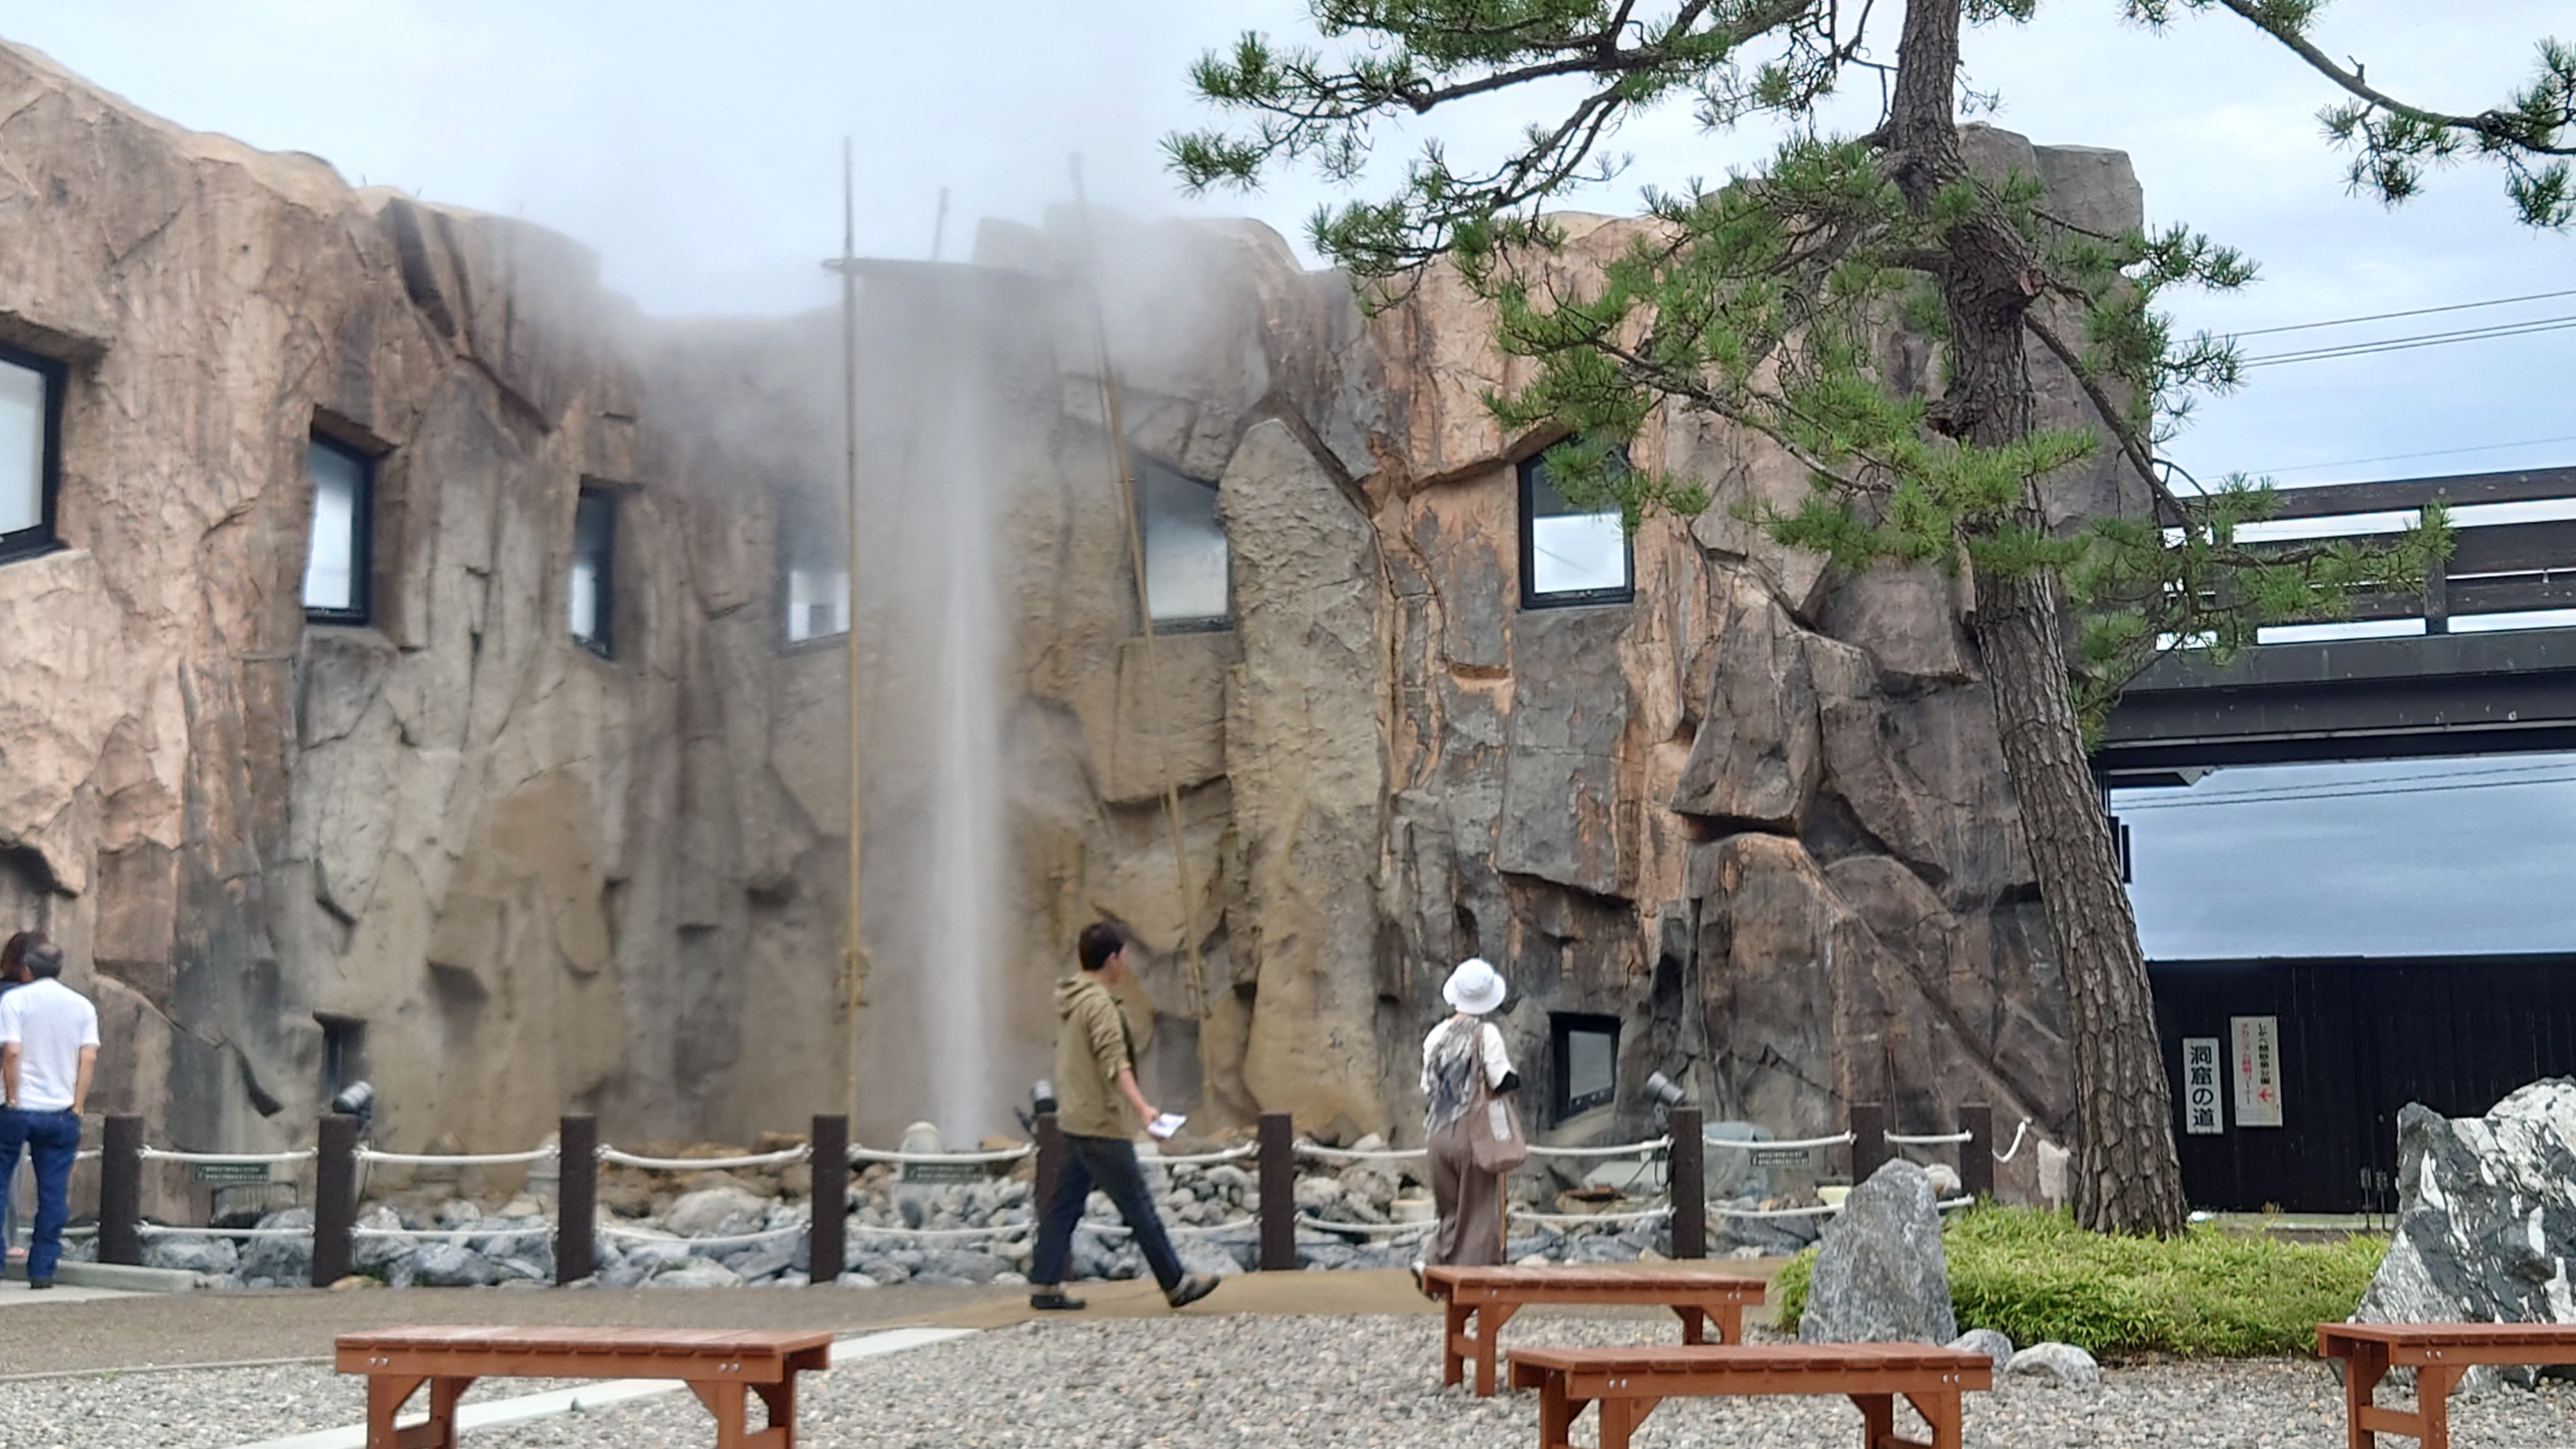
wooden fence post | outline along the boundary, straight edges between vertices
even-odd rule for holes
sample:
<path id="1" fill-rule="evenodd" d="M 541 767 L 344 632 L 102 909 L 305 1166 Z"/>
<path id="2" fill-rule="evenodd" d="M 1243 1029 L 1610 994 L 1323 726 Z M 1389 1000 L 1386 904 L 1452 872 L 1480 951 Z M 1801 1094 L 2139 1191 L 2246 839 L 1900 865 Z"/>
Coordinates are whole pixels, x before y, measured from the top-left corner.
<path id="1" fill-rule="evenodd" d="M 562 1117 L 559 1126 L 556 1256 L 556 1279 L 561 1286 L 591 1277 L 596 1270 L 596 1230 L 598 1129 L 595 1115 L 569 1114 Z"/>
<path id="2" fill-rule="evenodd" d="M 1885 1138 L 1885 1111 L 1881 1103 L 1853 1104 L 1849 1111 L 1850 1129 L 1854 1137 L 1851 1147 L 1853 1187 L 1863 1184 L 1888 1160 L 1889 1150 Z"/>
<path id="3" fill-rule="evenodd" d="M 1260 1262 L 1262 1271 L 1292 1271 L 1297 1269 L 1295 1187 L 1296 1167 L 1292 1117 L 1286 1112 L 1263 1112 L 1258 1123 L 1258 1179 Z"/>
<path id="4" fill-rule="evenodd" d="M 354 1232 L 357 1209 L 357 1154 L 360 1121 L 355 1115 L 334 1112 L 323 1115 L 318 1123 L 312 1256 L 309 1282 L 316 1288 L 326 1288 L 354 1272 Z"/>
<path id="5" fill-rule="evenodd" d="M 131 1115 L 109 1115 L 103 1123 L 100 1193 L 99 1259 L 104 1263 L 138 1266 L 142 1263 L 139 1228 L 141 1217 L 140 1199 L 143 1135 L 143 1118 Z"/>
<path id="6" fill-rule="evenodd" d="M 1959 1167 L 1963 1194 L 1975 1199 L 1993 1198 L 1996 1166 L 1993 1149 L 1993 1111 L 1990 1105 L 1970 1104 L 1962 1106 L 1959 1113 L 1961 1129 L 1968 1133 L 1968 1140 L 1960 1145 Z"/>
<path id="7" fill-rule="evenodd" d="M 1706 1227 L 1703 1123 L 1701 1110 L 1694 1106 L 1673 1106 L 1666 1113 L 1671 1144 L 1668 1150 L 1668 1196 L 1671 1207 L 1670 1230 L 1670 1252 L 1675 1259 L 1698 1259 L 1706 1257 Z"/>
<path id="8" fill-rule="evenodd" d="M 845 1114 L 814 1115 L 811 1125 L 811 1183 L 809 1197 L 809 1283 L 822 1284 L 837 1280 L 844 1268 L 850 1174 L 849 1119 Z"/>

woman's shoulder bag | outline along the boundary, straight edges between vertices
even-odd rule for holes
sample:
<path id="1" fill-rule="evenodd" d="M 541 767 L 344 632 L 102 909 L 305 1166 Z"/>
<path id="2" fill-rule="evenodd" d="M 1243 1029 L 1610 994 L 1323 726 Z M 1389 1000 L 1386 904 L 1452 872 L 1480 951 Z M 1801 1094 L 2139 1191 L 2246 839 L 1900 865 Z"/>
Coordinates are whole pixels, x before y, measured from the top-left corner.
<path id="1" fill-rule="evenodd" d="M 1465 1120 L 1471 1159 L 1478 1169 L 1499 1174 L 1518 1166 L 1528 1158 L 1530 1147 L 1510 1094 L 1496 1094 L 1489 1079 L 1483 1049 L 1482 1033 L 1493 1028 L 1480 1023 L 1469 1049 L 1471 1061 Z"/>

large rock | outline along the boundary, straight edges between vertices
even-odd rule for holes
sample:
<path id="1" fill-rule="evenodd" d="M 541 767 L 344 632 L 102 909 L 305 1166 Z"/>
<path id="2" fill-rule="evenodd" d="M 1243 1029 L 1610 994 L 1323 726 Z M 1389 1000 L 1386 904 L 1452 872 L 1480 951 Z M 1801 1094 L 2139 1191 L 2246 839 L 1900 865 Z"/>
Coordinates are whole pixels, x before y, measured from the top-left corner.
<path id="1" fill-rule="evenodd" d="M 664 1226 L 673 1233 L 685 1237 L 713 1234 L 723 1230 L 729 1221 L 755 1221 L 763 1217 L 768 1206 L 767 1201 L 739 1188 L 719 1187 L 687 1193 L 678 1198 L 664 1216 Z"/>
<path id="2" fill-rule="evenodd" d="M 1946 1272 L 1937 1199 L 1928 1176 L 1910 1161 L 1889 1161 L 1848 1195 L 1841 1213 L 1823 1231 L 1799 1328 L 1803 1342 L 1912 1342 L 1947 1345 L 1958 1336 Z"/>
<path id="3" fill-rule="evenodd" d="M 2100 1368 L 2091 1354 L 2080 1347 L 2056 1341 L 2043 1341 L 2013 1352 L 2003 1371 L 2015 1377 L 2028 1378 L 2056 1387 L 2088 1388 L 2099 1384 Z"/>
<path id="4" fill-rule="evenodd" d="M 2412 1103 L 2399 1116 L 2399 1220 L 2387 1254 L 2353 1316 L 2354 1321 L 2408 1323 L 2449 1321 L 2576 1324 L 2576 1286 L 2571 1286 L 2571 1263 L 2576 1263 L 2576 1079 L 2550 1079 L 2517 1089 L 2482 1118 L 2450 1119 Z M 2515 1366 L 2502 1372 L 2509 1381 L 2529 1385 L 2530 1369 Z"/>
<path id="5" fill-rule="evenodd" d="M 1815 683 L 1804 646 L 1805 635 L 1761 583 L 1743 573 L 1727 572 L 1712 585 L 1725 598 L 1716 634 L 1703 648 L 1708 660 L 1690 680 L 1701 705 L 1689 757 L 1670 800 L 1674 810 L 1708 819 L 1717 826 L 1798 832 L 1813 799 L 1822 764 Z"/>

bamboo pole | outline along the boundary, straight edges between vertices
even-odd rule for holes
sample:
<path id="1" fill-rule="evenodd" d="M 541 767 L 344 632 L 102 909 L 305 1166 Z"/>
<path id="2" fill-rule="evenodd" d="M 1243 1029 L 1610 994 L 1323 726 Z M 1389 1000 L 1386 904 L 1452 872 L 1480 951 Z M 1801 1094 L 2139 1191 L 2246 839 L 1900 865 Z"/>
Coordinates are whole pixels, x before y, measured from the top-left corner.
<path id="1" fill-rule="evenodd" d="M 1196 928 L 1196 893 L 1192 887 L 1157 661 L 1157 637 L 1151 610 L 1144 549 L 1130 461 L 1124 435 L 1097 274 L 1098 258 L 1078 154 L 1070 159 L 1071 177 L 1086 256 L 1085 290 L 1091 311 L 1096 366 L 1115 471 L 1125 516 L 1143 644 L 1145 686 L 1158 746 L 1165 812 L 1170 835 L 1193 1021 L 1204 1022 L 1207 1015 L 1207 994 L 1199 934 Z"/>
<path id="2" fill-rule="evenodd" d="M 846 1100 L 853 1123 L 859 1117 L 859 1020 L 865 997 L 867 964 L 862 927 L 862 862 L 864 790 L 861 726 L 863 683 L 856 588 L 859 547 L 859 472 L 857 326 L 858 272 L 855 245 L 854 179 L 851 138 L 844 136 L 844 247 L 837 266 L 842 284 L 842 336 L 845 418 L 845 517 L 844 544 L 845 648 L 847 683 L 848 804 L 846 937 L 841 965 L 839 1005 L 849 1033 Z"/>

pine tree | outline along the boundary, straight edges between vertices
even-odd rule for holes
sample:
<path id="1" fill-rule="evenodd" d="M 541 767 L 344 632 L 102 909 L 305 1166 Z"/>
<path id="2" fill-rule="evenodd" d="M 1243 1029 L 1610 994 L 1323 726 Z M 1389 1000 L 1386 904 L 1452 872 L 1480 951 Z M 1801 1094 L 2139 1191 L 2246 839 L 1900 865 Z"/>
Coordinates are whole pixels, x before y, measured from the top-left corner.
<path id="1" fill-rule="evenodd" d="M 1201 95 L 1244 123 L 1170 138 L 1172 165 L 1189 189 L 1256 185 L 1267 166 L 1302 163 L 1343 182 L 1361 176 L 1378 126 L 1502 91 L 1572 100 L 1546 115 L 1491 169 L 1460 168 L 1436 140 L 1425 146 L 1394 195 L 1319 212 L 1312 239 L 1382 304 L 1433 263 L 1451 264 L 1496 311 L 1501 346 L 1538 364 L 1531 384 L 1488 403 L 1506 425 L 1557 424 L 1577 439 L 1548 455 L 1560 491 L 1578 507 L 1618 507 L 1631 529 L 1655 509 L 1694 513 L 1710 503 L 1700 482 L 1620 465 L 1617 449 L 1660 407 L 1712 413 L 1779 443 L 1808 468 L 1813 488 L 1798 508 L 1758 514 L 1773 536 L 1851 567 L 1932 562 L 1960 573 L 2071 1010 L 2078 1220 L 2095 1229 L 2171 1234 L 2185 1216 L 2144 960 L 2087 757 L 2088 738 L 2127 680 L 2176 647 L 2228 657 L 2270 622 L 2333 616 L 2355 590 L 2415 588 L 2450 540 L 2441 510 L 2380 546 L 2244 544 L 2238 532 L 2270 509 L 2270 488 L 2236 476 L 2208 490 L 2171 488 L 2155 454 L 2201 392 L 2235 387 L 2241 362 L 2224 339 L 2177 336 L 2156 300 L 2170 288 L 2243 286 L 2255 269 L 2242 255 L 2186 229 L 2104 236 L 2053 214 L 2034 177 L 1977 175 L 1962 154 L 1958 74 L 1966 29 L 2028 20 L 2038 0 L 1911 0 L 1889 60 L 1874 49 L 1887 20 L 1860 0 L 1308 0 L 1321 37 L 1348 42 L 1338 56 L 1249 34 L 1193 71 Z M 2502 107 L 2466 115 L 2424 110 L 2383 93 L 2308 39 L 2322 0 L 2121 0 L 2125 18 L 2153 31 L 2181 10 L 2230 12 L 2348 93 L 2322 119 L 2352 155 L 2350 183 L 2394 205 L 2419 191 L 2427 168 L 2472 155 L 2498 164 L 2522 222 L 2564 230 L 2576 219 L 2576 49 L 2545 41 L 2534 80 Z M 1560 242 L 1542 210 L 1549 200 L 1617 173 L 1603 145 L 1633 113 L 1686 100 L 1711 129 L 1769 115 L 1792 133 L 1764 168 L 1721 185 L 1647 194 L 1653 227 L 1574 296 L 1535 282 L 1532 263 Z M 2154 498 L 2152 514 L 2052 530 L 2040 507 L 2043 481 L 2102 447 L 2115 448 Z M 2070 368 L 2099 415 L 2090 428 L 2039 427 L 2030 368 L 2034 347 Z M 1882 87 L 1879 124 L 1860 137 L 1824 133 L 1818 106 L 1856 72 Z M 1940 365 L 1913 387 L 1889 361 L 1898 332 L 1929 337 Z"/>

